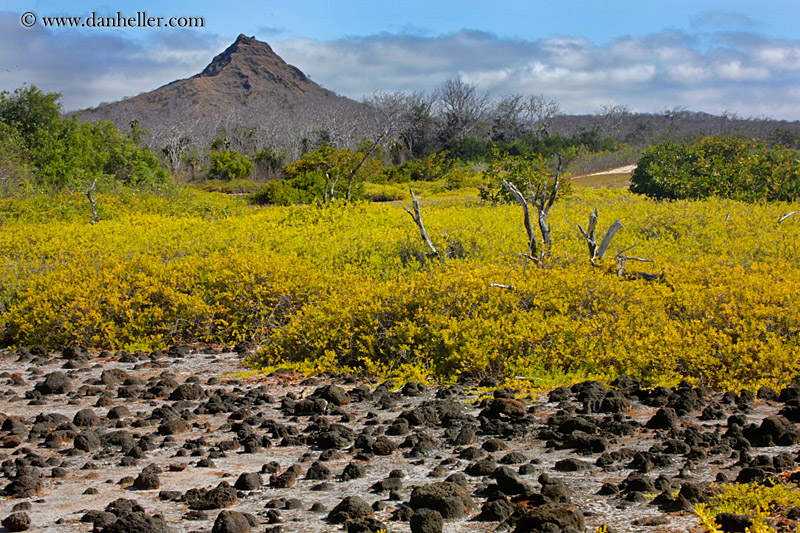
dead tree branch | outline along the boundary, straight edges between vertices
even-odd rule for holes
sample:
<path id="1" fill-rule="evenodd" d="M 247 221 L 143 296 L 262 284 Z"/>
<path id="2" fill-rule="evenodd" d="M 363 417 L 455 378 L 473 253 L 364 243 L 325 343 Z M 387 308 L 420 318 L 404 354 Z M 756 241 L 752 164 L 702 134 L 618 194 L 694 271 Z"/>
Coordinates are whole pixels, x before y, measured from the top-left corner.
<path id="1" fill-rule="evenodd" d="M 529 244 L 529 254 L 520 254 L 523 255 L 535 263 L 539 263 L 536 240 L 533 233 L 530 217 L 530 213 L 527 201 L 524 197 L 514 185 L 506 180 L 502 180 L 502 184 L 515 198 L 520 204 L 522 206 L 524 219 L 524 225 L 527 233 Z"/>
<path id="2" fill-rule="evenodd" d="M 409 189 L 413 203 L 413 212 L 406 208 L 404 209 L 412 218 L 419 228 L 421 236 L 430 249 L 433 256 L 439 256 L 439 253 L 433 244 L 428 235 L 424 225 L 421 219 L 420 203 L 410 187 Z"/>
<path id="3" fill-rule="evenodd" d="M 543 239 L 544 246 L 548 254 L 551 248 L 551 239 L 550 228 L 547 222 L 547 218 L 550 209 L 554 203 L 559 189 L 561 168 L 561 156 L 559 153 L 558 158 L 558 165 L 552 191 L 548 199 L 547 194 L 547 183 L 546 179 L 541 185 L 536 195 L 531 194 L 538 213 L 538 222 Z"/>
<path id="4" fill-rule="evenodd" d="M 514 287 L 511 285 L 502 284 L 496 283 L 491 283 L 490 282 L 489 287 L 499 288 L 513 291 Z"/>
<path id="5" fill-rule="evenodd" d="M 87 191 L 86 194 L 90 204 L 93 216 L 92 224 L 95 224 L 99 222 L 99 216 L 96 209 L 96 201 L 92 194 L 94 189 L 96 185 L 97 179 L 95 179 Z"/>
<path id="6" fill-rule="evenodd" d="M 529 185 L 528 192 L 532 202 L 537 211 L 537 220 L 542 237 L 543 249 L 539 251 L 532 227 L 530 211 L 527 200 L 514 184 L 502 179 L 501 183 L 521 205 L 523 209 L 524 223 L 528 238 L 529 254 L 522 254 L 535 263 L 540 265 L 544 259 L 549 254 L 552 245 L 550 228 L 547 219 L 549 212 L 555 201 L 559 187 L 559 180 L 561 168 L 559 159 L 559 165 L 556 175 L 553 188 L 548 197 L 547 190 L 547 182 L 542 183 L 534 194 Z"/>
<path id="7" fill-rule="evenodd" d="M 796 214 L 799 214 L 800 212 L 800 211 L 792 211 L 794 212 L 790 212 L 783 215 L 778 219 L 778 223 L 781 223 L 788 218 Z"/>
<path id="8" fill-rule="evenodd" d="M 627 261 L 646 262 L 652 263 L 654 260 L 642 258 L 624 255 L 624 253 L 635 247 L 638 243 L 637 243 L 617 253 L 615 260 L 617 264 L 615 272 L 620 279 L 631 280 L 642 279 L 646 281 L 650 281 L 665 280 L 665 269 L 662 268 L 661 274 L 655 274 L 646 272 L 632 271 L 627 271 L 626 266 Z"/>
<path id="9" fill-rule="evenodd" d="M 589 222 L 586 230 L 578 223 L 578 228 L 583 235 L 587 242 L 590 258 L 590 262 L 597 267 L 596 260 L 602 260 L 615 234 L 623 227 L 621 222 L 617 219 L 610 227 L 599 245 L 597 243 L 595 234 L 598 217 L 597 207 L 592 213 L 590 213 Z"/>

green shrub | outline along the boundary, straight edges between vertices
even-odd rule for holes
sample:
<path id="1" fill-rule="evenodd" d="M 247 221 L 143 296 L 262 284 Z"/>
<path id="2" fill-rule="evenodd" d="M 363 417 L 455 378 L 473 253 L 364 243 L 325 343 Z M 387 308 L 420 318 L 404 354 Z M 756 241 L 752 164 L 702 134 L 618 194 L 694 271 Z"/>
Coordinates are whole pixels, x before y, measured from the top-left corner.
<path id="1" fill-rule="evenodd" d="M 457 162 L 455 159 L 449 158 L 447 152 L 440 152 L 431 154 L 421 159 L 406 162 L 396 167 L 386 170 L 386 176 L 388 181 L 396 183 L 407 183 L 411 181 L 436 181 L 445 177 L 455 166 Z"/>
<path id="2" fill-rule="evenodd" d="M 254 203 L 261 205 L 273 204 L 278 205 L 303 204 L 312 202 L 316 199 L 324 203 L 338 199 L 362 199 L 364 192 L 364 180 L 382 172 L 383 168 L 379 161 L 368 157 L 364 160 L 364 154 L 344 149 L 336 149 L 328 145 L 323 145 L 283 168 L 284 179 L 270 182 L 265 188 L 251 198 Z"/>
<path id="3" fill-rule="evenodd" d="M 528 191 L 535 192 L 544 186 L 551 190 L 554 182 L 549 179 L 550 172 L 547 168 L 545 159 L 539 154 L 527 156 L 511 156 L 495 150 L 493 160 L 484 174 L 485 184 L 480 187 L 479 195 L 482 200 L 494 203 L 515 201 L 513 197 L 502 184 L 502 180 L 507 181 L 515 186 L 524 196 L 529 196 Z M 559 195 L 562 196 L 568 193 L 570 189 L 570 180 L 563 180 L 559 186 Z"/>
<path id="4" fill-rule="evenodd" d="M 15 93 L 0 92 L 0 166 L 8 175 L 3 185 L 13 182 L 30 190 L 84 190 L 96 178 L 103 188 L 111 188 L 118 183 L 139 186 L 156 186 L 166 182 L 168 175 L 152 152 L 137 144 L 142 131 L 135 130 L 129 135 L 123 135 L 109 121 L 101 121 L 95 124 L 84 123 L 76 118 L 61 119 L 57 93 L 44 94 L 34 87 L 16 89 Z"/>
<path id="5" fill-rule="evenodd" d="M 211 153 L 211 167 L 209 173 L 209 177 L 217 179 L 229 181 L 234 180 L 242 180 L 249 177 L 253 168 L 253 164 L 245 155 L 233 150 L 226 150 L 219 152 Z"/>
<path id="6" fill-rule="evenodd" d="M 315 197 L 314 191 L 314 187 L 300 188 L 294 180 L 284 180 L 272 180 L 263 188 L 250 196 L 251 203 L 258 205 L 276 205 L 283 206 L 312 203 Z"/>
<path id="7" fill-rule="evenodd" d="M 691 144 L 678 144 L 669 142 L 647 148 L 632 176 L 630 190 L 635 193 L 661 199 L 700 199 L 713 196 L 751 202 L 760 200 L 775 201 L 792 201 L 800 196 L 800 160 L 796 152 L 783 148 L 769 149 L 761 142 L 721 137 L 705 137 Z"/>
<path id="8" fill-rule="evenodd" d="M 384 184 L 366 183 L 365 186 L 364 198 L 370 201 L 377 202 L 386 202 L 399 200 L 403 200 L 409 197 L 408 189 L 396 184 Z"/>

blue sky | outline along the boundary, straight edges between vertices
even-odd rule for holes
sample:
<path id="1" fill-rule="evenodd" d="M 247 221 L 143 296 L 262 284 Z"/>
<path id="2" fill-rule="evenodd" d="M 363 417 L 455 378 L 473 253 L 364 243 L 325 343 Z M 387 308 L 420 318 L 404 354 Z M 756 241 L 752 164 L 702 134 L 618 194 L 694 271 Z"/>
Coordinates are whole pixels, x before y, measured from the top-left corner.
<path id="1" fill-rule="evenodd" d="M 238 1 L 225 4 L 187 1 L 119 3 L 71 2 L 54 6 L 52 2 L 0 0 L 0 89 L 13 89 L 26 82 L 61 94 L 65 109 L 83 108 L 133 95 L 198 72 L 241 33 L 269 42 L 276 52 L 325 87 L 356 99 L 376 91 L 433 91 L 449 78 L 459 77 L 496 97 L 511 93 L 540 94 L 558 101 L 566 113 L 594 112 L 605 104 L 628 105 L 632 111 L 657 112 L 677 106 L 699 111 L 800 120 L 800 1 L 784 1 L 584 0 L 562 1 L 362 1 Z M 153 16 L 203 17 L 204 28 L 66 29 L 44 28 L 41 17 L 111 15 L 118 11 L 129 17 L 142 10 Z M 19 22 L 24 12 L 36 13 L 38 22 L 29 29 Z"/>

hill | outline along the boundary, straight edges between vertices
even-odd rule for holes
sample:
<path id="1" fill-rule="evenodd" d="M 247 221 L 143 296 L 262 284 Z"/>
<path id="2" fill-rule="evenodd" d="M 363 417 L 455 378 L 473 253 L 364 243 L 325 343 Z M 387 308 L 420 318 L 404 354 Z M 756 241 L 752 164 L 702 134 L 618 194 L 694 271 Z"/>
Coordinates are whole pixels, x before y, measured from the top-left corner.
<path id="1" fill-rule="evenodd" d="M 211 61 L 203 71 L 189 78 L 177 80 L 151 91 L 117 102 L 105 104 L 79 112 L 80 118 L 87 121 L 110 120 L 123 131 L 127 131 L 133 119 L 149 132 L 148 143 L 161 149 L 171 144 L 196 145 L 205 144 L 221 131 L 234 136 L 241 130 L 260 126 L 267 122 L 282 123 L 278 116 L 324 115 L 325 109 L 358 108 L 359 104 L 324 88 L 314 82 L 299 69 L 287 63 L 266 43 L 240 34 L 235 42 Z"/>

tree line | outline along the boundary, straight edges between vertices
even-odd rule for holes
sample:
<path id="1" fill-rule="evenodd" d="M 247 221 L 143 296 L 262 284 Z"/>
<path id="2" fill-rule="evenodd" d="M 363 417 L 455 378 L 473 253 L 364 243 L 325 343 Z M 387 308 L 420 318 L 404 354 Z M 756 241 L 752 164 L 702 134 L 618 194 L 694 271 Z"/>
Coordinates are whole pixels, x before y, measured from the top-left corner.
<path id="1" fill-rule="evenodd" d="M 765 117 L 742 117 L 732 113 L 716 116 L 675 106 L 658 113 L 634 113 L 624 105 L 606 104 L 590 115 L 567 115 L 557 101 L 542 95 L 507 94 L 496 98 L 459 79 L 450 79 L 433 91 L 375 93 L 357 102 L 346 98 L 307 100 L 288 109 L 272 102 L 255 100 L 246 107 L 234 107 L 223 112 L 198 114 L 188 101 L 173 101 L 165 111 L 135 107 L 128 100 L 109 106 L 105 117 L 124 130 L 134 117 L 150 133 L 143 139 L 152 150 L 160 155 L 170 171 L 186 173 L 190 179 L 196 178 L 200 167 L 208 168 L 210 152 L 232 150 L 247 155 L 254 164 L 253 177 L 258 180 L 279 177 L 281 168 L 324 145 L 339 149 L 356 150 L 368 142 L 377 142 L 386 156 L 387 165 L 397 165 L 444 151 L 452 158 L 464 161 L 490 161 L 494 147 L 513 155 L 538 154 L 550 157 L 569 148 L 580 149 L 585 153 L 608 152 L 626 147 L 638 150 L 664 141 L 683 142 L 705 136 L 725 136 L 762 139 L 768 144 L 800 149 L 800 122 L 775 121 Z"/>
<path id="2" fill-rule="evenodd" d="M 168 172 L 189 181 L 208 177 L 225 180 L 247 177 L 259 182 L 279 178 L 296 179 L 327 165 L 329 172 L 316 173 L 329 181 L 324 196 L 336 194 L 336 184 L 346 183 L 345 195 L 350 197 L 356 176 L 369 174 L 373 159 L 389 169 L 390 181 L 403 182 L 415 179 L 415 175 L 428 172 L 427 180 L 446 174 L 445 161 L 493 163 L 499 153 L 512 157 L 542 157 L 554 171 L 556 158 L 586 162 L 587 167 L 573 166 L 574 173 L 635 162 L 645 147 L 665 142 L 684 143 L 709 135 L 761 139 L 768 147 L 800 148 L 800 122 L 776 121 L 761 117 L 715 116 L 675 107 L 658 114 L 633 113 L 625 106 L 607 104 L 592 115 L 565 115 L 557 101 L 541 95 L 508 94 L 496 99 L 459 79 L 451 79 L 435 91 L 376 93 L 358 102 L 342 98 L 331 101 L 311 101 L 289 110 L 267 105 L 198 117 L 186 102 L 175 102 L 168 116 L 135 115 L 123 105 L 109 106 L 115 111 L 108 121 L 84 122 L 79 115 L 62 116 L 58 95 L 27 86 L 0 95 L 0 186 L 8 189 L 14 184 L 36 184 L 44 188 L 86 187 L 97 178 L 102 183 L 155 184 L 166 181 Z"/>

